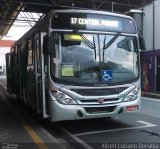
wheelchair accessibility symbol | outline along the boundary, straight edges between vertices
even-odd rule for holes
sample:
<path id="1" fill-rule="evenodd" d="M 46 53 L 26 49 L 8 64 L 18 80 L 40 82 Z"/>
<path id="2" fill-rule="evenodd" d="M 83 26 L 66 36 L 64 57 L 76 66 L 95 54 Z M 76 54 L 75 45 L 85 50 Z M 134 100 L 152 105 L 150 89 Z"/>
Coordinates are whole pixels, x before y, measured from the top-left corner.
<path id="1" fill-rule="evenodd" d="M 112 81 L 112 70 L 102 70 L 102 81 Z"/>

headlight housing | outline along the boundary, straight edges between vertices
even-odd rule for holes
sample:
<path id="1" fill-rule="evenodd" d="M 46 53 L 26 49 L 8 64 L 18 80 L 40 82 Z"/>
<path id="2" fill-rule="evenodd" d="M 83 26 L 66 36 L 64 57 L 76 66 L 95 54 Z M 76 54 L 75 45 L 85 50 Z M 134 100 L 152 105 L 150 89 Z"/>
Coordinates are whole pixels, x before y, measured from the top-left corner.
<path id="1" fill-rule="evenodd" d="M 127 95 L 123 101 L 126 102 L 132 101 L 136 100 L 138 96 L 140 93 L 140 87 L 139 86 L 137 87 Z"/>
<path id="2" fill-rule="evenodd" d="M 51 93 L 59 103 L 69 105 L 77 104 L 73 99 L 66 94 L 58 90 L 54 90 L 56 89 L 50 91 Z"/>

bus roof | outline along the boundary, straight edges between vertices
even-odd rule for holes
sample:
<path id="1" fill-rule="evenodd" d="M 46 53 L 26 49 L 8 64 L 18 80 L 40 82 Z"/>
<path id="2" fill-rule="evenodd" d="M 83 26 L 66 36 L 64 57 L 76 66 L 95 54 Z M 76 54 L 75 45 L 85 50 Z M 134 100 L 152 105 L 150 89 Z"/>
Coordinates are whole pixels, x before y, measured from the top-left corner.
<path id="1" fill-rule="evenodd" d="M 107 15 L 121 17 L 125 18 L 134 19 L 131 17 L 126 15 L 114 13 L 105 11 L 90 10 L 75 9 L 63 9 L 61 10 L 51 10 L 52 13 L 60 12 L 67 13 L 87 13 L 94 14 Z"/>
<path id="2" fill-rule="evenodd" d="M 39 29 L 37 28 L 42 28 L 40 29 L 44 32 L 47 32 L 47 28 L 46 27 L 48 26 L 47 21 L 49 24 L 48 16 L 50 16 L 54 14 L 55 13 L 73 13 L 71 14 L 80 13 L 84 14 L 86 13 L 91 14 L 104 15 L 113 16 L 125 18 L 132 19 L 135 25 L 135 22 L 133 18 L 129 16 L 121 14 L 114 13 L 103 11 L 92 10 L 76 9 L 60 9 L 58 10 L 53 10 L 49 11 L 49 13 L 47 14 L 38 22 L 26 33 L 19 39 L 14 43 L 17 44 L 22 40 L 22 39 L 30 37 L 30 35 L 31 35 Z"/>

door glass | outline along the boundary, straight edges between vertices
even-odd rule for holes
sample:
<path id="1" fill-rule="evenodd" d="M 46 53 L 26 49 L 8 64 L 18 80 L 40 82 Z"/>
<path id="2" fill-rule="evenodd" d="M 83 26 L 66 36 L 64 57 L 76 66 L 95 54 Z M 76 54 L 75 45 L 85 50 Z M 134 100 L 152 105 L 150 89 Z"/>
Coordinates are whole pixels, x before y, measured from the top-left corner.
<path id="1" fill-rule="evenodd" d="M 33 57 L 32 44 L 32 40 L 28 40 L 28 65 L 32 65 L 33 63 Z"/>
<path id="2" fill-rule="evenodd" d="M 41 66 L 42 68 L 41 63 L 42 65 L 41 60 L 41 53 L 40 42 L 40 38 L 38 33 L 36 36 L 35 34 L 35 45 L 37 57 L 37 72 L 40 73 L 41 73 Z"/>

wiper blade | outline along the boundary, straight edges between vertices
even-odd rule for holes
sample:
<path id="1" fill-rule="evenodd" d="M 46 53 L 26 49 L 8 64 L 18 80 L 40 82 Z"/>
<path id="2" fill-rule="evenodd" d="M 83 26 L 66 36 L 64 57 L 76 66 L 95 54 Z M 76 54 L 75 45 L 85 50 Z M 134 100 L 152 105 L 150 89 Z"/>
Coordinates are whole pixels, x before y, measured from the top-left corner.
<path id="1" fill-rule="evenodd" d="M 103 51 L 103 63 L 104 61 L 104 53 L 107 48 L 116 40 L 121 33 L 117 33 L 117 34 L 112 37 L 114 38 L 110 38 L 112 39 L 106 44 L 105 45 L 106 36 L 105 36 L 103 44 L 103 49 L 102 47 Z"/>
<path id="2" fill-rule="evenodd" d="M 87 45 L 89 46 L 87 47 L 91 47 L 89 48 L 94 49 L 95 57 L 96 60 L 96 51 L 95 40 L 93 36 L 93 43 L 89 41 L 86 37 L 77 30 L 73 30 L 73 32 L 74 32 L 79 35 L 80 35 L 83 40 L 83 42 Z"/>

